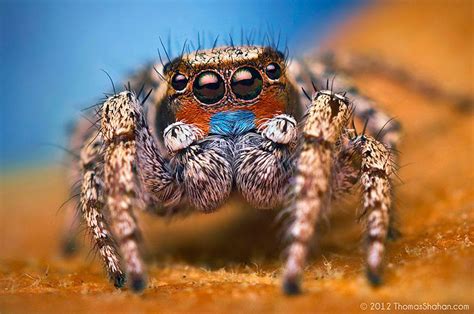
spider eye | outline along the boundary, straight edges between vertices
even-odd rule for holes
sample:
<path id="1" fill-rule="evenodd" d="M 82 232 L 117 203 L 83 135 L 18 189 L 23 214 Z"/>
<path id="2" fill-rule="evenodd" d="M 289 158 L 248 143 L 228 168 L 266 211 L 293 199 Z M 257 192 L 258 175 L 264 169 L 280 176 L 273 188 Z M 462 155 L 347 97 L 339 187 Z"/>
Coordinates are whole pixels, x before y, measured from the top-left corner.
<path id="1" fill-rule="evenodd" d="M 212 104 L 216 103 L 221 100 L 224 96 L 225 92 L 224 82 L 220 75 L 214 72 L 210 71 L 205 71 L 198 75 L 195 79 L 193 85 L 193 90 L 194 94 L 198 100 L 205 104 Z"/>
<path id="2" fill-rule="evenodd" d="M 267 65 L 265 69 L 265 72 L 270 79 L 275 80 L 281 77 L 281 70 L 280 66 L 276 63 L 271 63 Z"/>
<path id="3" fill-rule="evenodd" d="M 181 91 L 185 89 L 187 85 L 188 81 L 188 80 L 183 74 L 179 73 L 175 73 L 172 78 L 171 83 L 172 87 L 177 91 Z"/>
<path id="4" fill-rule="evenodd" d="M 256 98 L 260 93 L 262 89 L 262 78 L 260 74 L 256 69 L 249 67 L 243 67 L 237 70 L 236 70 L 232 77 L 231 82 L 231 86 L 232 90 L 237 98 L 245 100 L 250 100 Z"/>

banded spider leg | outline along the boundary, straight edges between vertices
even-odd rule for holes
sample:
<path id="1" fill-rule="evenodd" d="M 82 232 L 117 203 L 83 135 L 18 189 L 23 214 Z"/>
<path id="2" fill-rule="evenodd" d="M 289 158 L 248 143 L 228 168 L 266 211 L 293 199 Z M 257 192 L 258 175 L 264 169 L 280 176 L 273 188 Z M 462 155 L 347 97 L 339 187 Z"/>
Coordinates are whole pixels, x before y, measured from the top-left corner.
<path id="1" fill-rule="evenodd" d="M 363 187 L 364 210 L 367 214 L 367 224 L 366 229 L 368 242 L 367 251 L 367 262 L 368 278 L 376 285 L 379 281 L 385 241 L 389 226 L 391 199 L 390 191 L 391 187 L 390 176 L 393 172 L 390 152 L 386 146 L 370 136 L 360 135 L 349 138 L 346 145 L 342 144 L 350 132 L 346 128 L 351 115 L 351 110 L 346 97 L 326 90 L 315 92 L 304 125 L 302 137 L 302 146 L 297 159 L 295 181 L 292 193 L 293 197 L 292 206 L 293 221 L 290 230 L 291 243 L 288 249 L 288 254 L 283 277 L 283 288 L 286 294 L 295 294 L 300 292 L 300 281 L 308 253 L 308 246 L 314 234 L 317 221 L 323 211 L 330 206 L 333 190 L 342 187 L 347 187 L 348 183 L 353 182 L 356 171 L 353 165 L 347 163 L 353 161 L 346 152 L 350 151 L 360 157 L 360 180 Z M 337 157 L 341 158 L 340 162 L 343 166 L 335 167 Z M 347 173 L 336 173 L 338 169 Z"/>

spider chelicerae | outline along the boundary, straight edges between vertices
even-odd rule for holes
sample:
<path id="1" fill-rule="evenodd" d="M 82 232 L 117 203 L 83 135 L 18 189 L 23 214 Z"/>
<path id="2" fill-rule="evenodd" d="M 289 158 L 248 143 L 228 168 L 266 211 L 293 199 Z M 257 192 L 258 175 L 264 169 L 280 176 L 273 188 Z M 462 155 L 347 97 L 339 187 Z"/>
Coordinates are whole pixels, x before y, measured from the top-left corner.
<path id="1" fill-rule="evenodd" d="M 132 290 L 137 292 L 146 288 L 146 270 L 140 251 L 140 233 L 133 210 L 139 208 L 159 216 L 167 216 L 189 210 L 207 213 L 217 210 L 233 192 L 239 192 L 251 206 L 261 209 L 284 207 L 292 218 L 287 233 L 289 241 L 283 273 L 283 291 L 288 294 L 298 293 L 310 243 L 319 217 L 330 208 L 331 202 L 345 196 L 357 182 L 362 186 L 362 205 L 365 218 L 367 277 L 374 286 L 380 283 L 386 237 L 393 235 L 392 185 L 391 178 L 395 170 L 393 153 L 399 138 L 399 124 L 377 109 L 373 101 L 361 95 L 344 75 L 334 76 L 334 64 L 329 64 L 326 58 L 310 58 L 291 61 L 274 47 L 250 46 L 229 46 L 188 53 L 168 62 L 149 66 L 131 78 L 128 88 L 110 96 L 96 107 L 97 123 L 89 118 L 80 120 L 72 137 L 72 149 L 79 152 L 80 160 L 72 165 L 72 176 L 80 181 L 80 212 L 90 232 L 110 278 L 116 287 L 122 287 L 127 281 Z M 362 133 L 355 131 L 354 118 L 366 123 Z M 151 90 L 144 98 L 144 90 Z M 306 90 L 313 90 L 311 97 Z"/>

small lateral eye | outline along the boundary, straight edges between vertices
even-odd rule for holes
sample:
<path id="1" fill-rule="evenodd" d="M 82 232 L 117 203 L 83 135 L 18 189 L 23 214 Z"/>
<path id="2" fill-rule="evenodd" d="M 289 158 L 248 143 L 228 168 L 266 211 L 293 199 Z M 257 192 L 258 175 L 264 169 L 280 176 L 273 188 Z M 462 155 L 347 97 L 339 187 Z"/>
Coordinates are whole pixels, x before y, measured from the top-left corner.
<path id="1" fill-rule="evenodd" d="M 172 78 L 171 83 L 172 87 L 177 91 L 181 91 L 185 89 L 187 85 L 188 81 L 188 80 L 183 74 L 179 73 L 175 73 Z"/>
<path id="2" fill-rule="evenodd" d="M 242 67 L 235 71 L 232 77 L 231 82 L 231 86 L 232 90 L 237 98 L 244 100 L 251 100 L 257 97 L 260 93 L 262 89 L 262 78 L 259 72 L 255 69 L 251 67 Z"/>
<path id="3" fill-rule="evenodd" d="M 217 103 L 223 98 L 225 93 L 225 89 L 224 82 L 220 75 L 212 71 L 206 71 L 201 73 L 194 79 L 193 88 L 193 92 L 196 98 L 201 102 L 208 105 Z"/>
<path id="4" fill-rule="evenodd" d="M 265 69 L 265 72 L 270 79 L 275 80 L 281 77 L 281 70 L 280 66 L 276 63 L 271 63 L 267 65 Z"/>

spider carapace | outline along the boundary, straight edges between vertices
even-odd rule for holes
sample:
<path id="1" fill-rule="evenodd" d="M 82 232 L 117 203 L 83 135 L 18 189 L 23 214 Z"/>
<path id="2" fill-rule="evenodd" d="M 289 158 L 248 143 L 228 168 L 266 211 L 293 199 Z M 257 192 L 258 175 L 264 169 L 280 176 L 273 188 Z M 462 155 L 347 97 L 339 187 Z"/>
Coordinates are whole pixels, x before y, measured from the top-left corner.
<path id="1" fill-rule="evenodd" d="M 367 272 L 370 283 L 379 284 L 386 239 L 392 233 L 391 178 L 394 171 L 394 157 L 391 152 L 398 142 L 399 124 L 377 109 L 374 102 L 360 94 L 343 75 L 334 76 L 334 64 L 328 66 L 319 57 L 288 61 L 282 53 L 271 47 L 250 46 L 232 47 L 196 51 L 183 55 L 164 65 L 152 65 L 131 78 L 129 88 L 102 101 L 97 110 L 99 126 L 91 129 L 89 119 L 79 122 L 72 140 L 72 149 L 80 152 L 80 161 L 73 164 L 73 178 L 81 183 L 79 208 L 104 262 L 108 275 L 118 288 L 128 281 L 132 290 L 140 291 L 146 287 L 145 267 L 139 250 L 140 234 L 134 214 L 136 208 L 162 216 L 188 211 L 211 212 L 219 208 L 233 191 L 238 191 L 253 208 L 286 208 L 291 218 L 287 233 L 290 240 L 283 276 L 284 291 L 289 294 L 298 293 L 310 243 L 321 215 L 329 210 L 332 202 L 344 196 L 358 183 L 362 186 L 363 209 L 366 232 Z M 364 131 L 359 135 L 349 121 L 354 118 L 366 121 Z M 144 98 L 133 90 L 143 90 L 142 84 L 154 91 Z M 305 91 L 313 90 L 311 97 Z"/>

